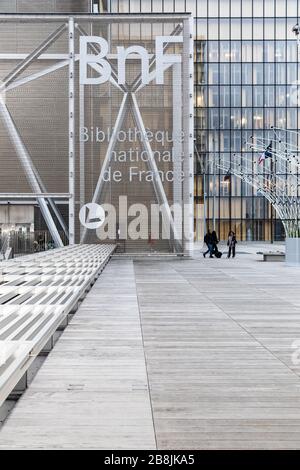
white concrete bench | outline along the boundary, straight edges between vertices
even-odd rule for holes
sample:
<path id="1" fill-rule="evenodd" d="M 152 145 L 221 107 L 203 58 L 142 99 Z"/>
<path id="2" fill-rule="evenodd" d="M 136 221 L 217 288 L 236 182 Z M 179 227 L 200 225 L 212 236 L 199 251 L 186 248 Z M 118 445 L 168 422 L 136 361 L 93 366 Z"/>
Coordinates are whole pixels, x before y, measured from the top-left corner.
<path id="1" fill-rule="evenodd" d="M 66 326 L 68 315 L 76 310 L 79 301 L 84 297 L 108 262 L 115 249 L 114 245 L 77 245 L 26 256 L 1 263 L 0 268 L 0 407 L 10 394 L 20 394 L 26 386 L 26 372 L 34 360 L 42 351 L 50 351 L 55 331 L 62 325 Z"/>
<path id="2" fill-rule="evenodd" d="M 258 255 L 262 255 L 263 257 L 263 261 L 266 262 L 280 262 L 285 261 L 285 253 L 283 252 L 257 252 Z"/>

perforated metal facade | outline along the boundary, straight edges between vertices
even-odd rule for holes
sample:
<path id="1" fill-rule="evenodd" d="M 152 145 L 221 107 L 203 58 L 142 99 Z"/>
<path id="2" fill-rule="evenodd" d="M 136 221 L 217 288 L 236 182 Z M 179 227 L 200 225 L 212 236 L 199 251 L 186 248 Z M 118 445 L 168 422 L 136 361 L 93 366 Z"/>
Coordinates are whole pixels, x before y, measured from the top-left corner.
<path id="1" fill-rule="evenodd" d="M 82 16 L 1 15 L 0 64 L 6 103 L 2 109 L 2 119 L 0 125 L 2 171 L 0 177 L 1 192 L 40 193 L 69 194 L 69 227 L 70 241 L 99 241 L 99 234 L 80 226 L 78 214 L 81 207 L 90 202 L 113 205 L 117 215 L 116 232 L 107 239 L 119 239 L 125 251 L 144 251 L 188 253 L 193 235 L 193 153 L 192 36 L 190 15 L 109 16 Z M 112 69 L 111 78 L 102 84 L 84 85 L 79 80 L 80 57 L 80 37 L 93 36 L 104 38 L 109 46 L 108 60 Z M 134 46 L 143 47 L 148 53 L 150 83 L 142 84 L 140 58 L 131 54 L 126 61 L 126 82 L 121 86 L 115 74 L 120 72 L 117 61 L 117 48 Z M 122 229 L 123 218 L 128 216 L 128 224 L 139 214 L 129 207 L 143 203 L 149 214 L 146 235 L 133 241 Z M 181 62 L 164 66 L 164 84 L 157 84 L 156 40 L 158 36 L 182 38 L 182 42 L 165 41 L 164 50 L 166 56 L 178 56 Z M 155 204 L 168 206 L 166 214 L 160 216 L 160 232 L 157 241 L 151 232 L 151 206 Z M 50 201 L 50 196 L 37 198 L 44 216 L 51 217 L 53 210 L 47 203 L 43 209 L 41 201 Z M 171 207 L 175 202 L 181 205 L 183 220 L 175 221 Z M 170 238 L 163 233 L 166 216 L 171 218 Z M 128 211 L 122 212 L 120 205 L 120 195 L 127 198 Z M 90 44 L 88 51 L 92 55 L 100 52 L 96 45 Z M 99 75 L 99 70 L 89 67 L 89 78 Z M 114 139 L 115 126 L 125 139 Z M 145 131 L 153 136 L 144 140 Z M 23 145 L 23 164 L 20 149 Z M 27 169 L 32 164 L 33 174 Z M 116 180 L 114 174 L 122 174 Z M 58 221 L 52 216 L 55 226 Z"/>

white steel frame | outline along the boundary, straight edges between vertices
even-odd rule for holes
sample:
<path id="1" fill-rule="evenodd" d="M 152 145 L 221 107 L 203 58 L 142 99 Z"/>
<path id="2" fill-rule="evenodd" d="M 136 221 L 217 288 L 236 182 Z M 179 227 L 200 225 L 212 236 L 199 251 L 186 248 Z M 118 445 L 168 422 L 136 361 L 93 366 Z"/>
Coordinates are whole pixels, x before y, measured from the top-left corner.
<path id="1" fill-rule="evenodd" d="M 74 18 L 70 16 L 68 23 L 69 47 L 69 192 L 71 196 L 69 200 L 69 244 L 71 245 L 75 243 L 75 31 Z"/>
<path id="2" fill-rule="evenodd" d="M 193 187 L 194 181 L 193 170 L 193 20 L 189 14 L 177 14 L 113 15 L 19 15 L 1 14 L 0 23 L 15 22 L 30 22 L 34 24 L 44 20 L 48 22 L 64 23 L 30 54 L 0 54 L 0 60 L 20 59 L 21 61 L 15 68 L 4 80 L 1 91 L 9 91 L 68 66 L 69 70 L 69 193 L 68 201 L 69 207 L 69 228 L 68 232 L 53 199 L 49 196 L 36 169 L 5 104 L 0 103 L 0 112 L 24 170 L 34 194 L 42 195 L 37 200 L 56 246 L 62 246 L 63 244 L 50 212 L 48 204 L 55 213 L 63 230 L 68 236 L 70 245 L 75 243 L 75 96 L 75 62 L 79 60 L 79 56 L 75 54 L 75 30 L 80 35 L 87 34 L 82 26 L 78 25 L 77 21 L 87 24 L 100 21 L 135 22 L 161 22 L 165 20 L 181 23 L 174 30 L 172 35 L 183 34 L 183 70 L 186 71 L 183 84 L 184 130 L 186 138 L 183 147 L 185 180 L 182 194 L 185 201 L 189 201 L 188 226 L 188 240 L 186 252 L 191 253 L 193 246 L 194 224 L 193 201 Z M 141 84 L 141 74 L 135 79 L 132 85 L 118 85 L 116 79 L 116 73 L 112 65 L 111 84 L 124 93 L 123 99 L 115 125 L 115 131 L 112 135 L 94 194 L 92 202 L 98 202 L 103 188 L 103 174 L 110 164 L 111 152 L 116 142 L 117 129 L 120 129 L 129 105 L 133 111 L 134 117 L 140 130 L 145 129 L 143 119 L 139 109 L 135 93 L 145 86 Z M 163 219 L 171 227 L 174 243 L 174 251 L 183 252 L 183 247 L 178 233 L 179 227 L 176 227 L 152 151 L 149 143 L 145 138 L 143 145 L 149 156 L 149 168 L 156 176 L 153 183 L 156 196 L 159 203 L 164 206 Z M 34 60 L 55 60 L 59 62 L 24 78 L 18 78 L 23 71 L 27 69 Z M 46 53 L 47 49 L 67 31 L 68 36 L 69 54 L 54 54 Z M 80 204 L 84 204 L 84 144 L 80 143 Z M 80 86 L 79 94 L 80 111 L 79 118 L 81 122 L 84 117 L 84 86 Z M 81 244 L 86 240 L 87 230 L 83 229 L 81 233 Z M 150 81 L 154 80 L 156 76 L 155 70 L 150 73 Z M 152 68 L 155 64 L 155 56 L 149 61 Z M 177 102 L 176 94 L 172 93 L 175 107 Z M 169 68 L 172 64 L 167 64 L 165 69 Z M 92 65 L 97 71 L 97 64 Z M 181 193 L 177 191 L 175 198 Z M 91 47 L 97 52 L 96 46 Z M 108 57 L 114 57 L 111 53 Z M 165 49 L 170 45 L 166 44 Z"/>

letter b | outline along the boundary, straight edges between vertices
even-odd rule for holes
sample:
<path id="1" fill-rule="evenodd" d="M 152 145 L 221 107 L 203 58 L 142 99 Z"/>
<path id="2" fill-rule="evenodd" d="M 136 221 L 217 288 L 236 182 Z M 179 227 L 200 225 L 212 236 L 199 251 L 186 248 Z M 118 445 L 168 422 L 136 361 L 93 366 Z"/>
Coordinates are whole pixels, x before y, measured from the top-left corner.
<path id="1" fill-rule="evenodd" d="M 106 40 L 100 37 L 94 36 L 88 36 L 84 37 L 80 37 L 80 84 L 87 84 L 91 85 L 104 83 L 110 79 L 111 73 L 111 67 L 109 63 L 104 58 L 108 52 L 108 44 Z M 88 44 L 97 44 L 100 48 L 100 52 L 97 54 L 88 54 Z M 87 75 L 88 65 L 92 66 L 92 69 L 99 73 L 98 77 L 93 77 L 89 78 Z"/>

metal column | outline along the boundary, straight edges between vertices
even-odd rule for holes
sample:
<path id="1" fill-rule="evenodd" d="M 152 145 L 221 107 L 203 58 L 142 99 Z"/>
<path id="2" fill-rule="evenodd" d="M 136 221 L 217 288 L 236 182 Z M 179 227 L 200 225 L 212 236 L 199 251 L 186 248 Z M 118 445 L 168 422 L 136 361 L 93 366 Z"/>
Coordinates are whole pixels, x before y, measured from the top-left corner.
<path id="1" fill-rule="evenodd" d="M 182 253 L 182 249 L 180 236 L 177 232 L 176 228 L 170 207 L 159 173 L 158 169 L 149 140 L 145 137 L 147 136 L 146 129 L 140 112 L 135 94 L 131 92 L 132 108 L 133 114 L 136 123 L 141 134 L 142 139 L 142 143 L 147 154 L 148 158 L 147 163 L 151 172 L 153 176 L 153 184 L 157 200 L 160 205 L 162 205 L 163 210 L 162 211 L 163 221 L 166 228 L 166 232 L 168 231 L 168 227 L 170 227 L 173 236 L 175 249 L 178 253 Z M 169 240 L 169 241 L 171 245 L 171 240 Z"/>
<path id="2" fill-rule="evenodd" d="M 182 165 L 183 149 L 181 140 L 182 138 L 182 63 L 175 63 L 172 68 L 173 94 L 173 156 L 174 160 L 173 165 L 173 172 L 174 176 L 173 181 L 173 196 L 174 204 L 181 206 L 181 221 L 175 221 L 175 213 L 174 216 L 174 221 L 178 235 L 180 235 L 180 240 L 182 243 L 182 234 L 183 236 L 182 225 L 183 210 L 182 203 Z"/>
<path id="3" fill-rule="evenodd" d="M 183 48 L 183 69 L 186 70 L 183 83 L 184 127 L 184 186 L 183 190 L 184 194 L 184 201 L 188 206 L 185 211 L 184 223 L 186 246 L 186 250 L 187 254 L 191 255 L 193 250 L 194 238 L 194 112 L 193 93 L 194 87 L 193 72 L 194 68 L 193 55 L 193 18 L 184 20 L 184 28 L 183 35 L 184 39 Z"/>
<path id="4" fill-rule="evenodd" d="M 69 191 L 70 195 L 69 204 L 69 244 L 71 245 L 75 243 L 75 47 L 74 36 L 75 32 L 74 23 L 74 18 L 70 16 L 69 21 Z"/>
<path id="5" fill-rule="evenodd" d="M 8 74 L 3 80 L 2 86 L 6 87 L 12 82 L 21 74 L 25 71 L 32 62 L 41 56 L 41 54 L 45 51 L 62 35 L 66 28 L 66 24 L 63 24 L 54 32 L 41 44 L 30 54 L 22 61 L 17 65 L 15 69 Z"/>
<path id="6" fill-rule="evenodd" d="M 217 133 L 216 128 L 213 133 L 213 139 L 212 144 L 213 142 L 213 229 L 215 232 L 216 228 L 216 145 Z"/>
<path id="7" fill-rule="evenodd" d="M 117 142 L 117 136 L 120 129 L 123 123 L 125 116 L 127 112 L 127 107 L 128 95 L 129 94 L 125 93 L 120 107 L 113 131 L 106 153 L 101 169 L 100 173 L 94 193 L 92 200 L 92 203 L 99 203 L 101 195 L 103 190 L 104 184 L 104 176 L 111 162 L 112 152 Z M 81 243 L 85 242 L 87 236 L 87 232 L 88 228 L 84 227 L 81 234 Z"/>
<path id="8" fill-rule="evenodd" d="M 85 86 L 81 84 L 80 85 L 79 110 L 80 132 L 80 141 L 79 145 L 80 147 L 79 155 L 80 154 L 79 158 L 80 184 L 79 182 L 80 200 L 80 209 L 85 203 L 85 144 L 84 139 L 81 133 L 85 125 Z M 83 228 L 81 225 L 81 236 Z"/>

